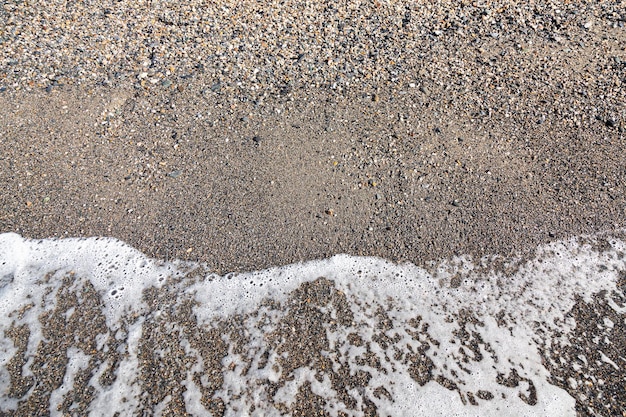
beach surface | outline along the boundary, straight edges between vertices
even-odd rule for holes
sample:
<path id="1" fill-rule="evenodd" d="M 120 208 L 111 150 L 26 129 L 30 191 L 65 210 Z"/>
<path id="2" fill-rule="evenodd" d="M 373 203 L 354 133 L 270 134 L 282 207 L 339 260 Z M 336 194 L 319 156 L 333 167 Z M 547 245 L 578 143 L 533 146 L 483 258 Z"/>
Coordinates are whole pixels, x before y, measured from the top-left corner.
<path id="1" fill-rule="evenodd" d="M 623 299 L 624 261 L 619 258 L 626 211 L 626 14 L 620 2 L 413 2 L 394 1 L 305 3 L 299 2 L 134 2 L 126 1 L 51 4 L 34 1 L 3 4 L 0 20 L 0 233 L 16 233 L 26 239 L 101 237 L 120 239 L 156 262 L 190 262 L 197 275 L 247 273 L 344 254 L 415 265 L 445 289 L 463 288 L 465 275 L 437 277 L 437 266 L 461 258 L 470 263 L 474 282 L 495 274 L 527 280 L 518 265 L 534 265 L 551 244 L 581 240 L 571 253 L 586 252 L 584 240 L 589 238 L 592 253 L 612 253 L 616 259 L 584 258 L 614 268 L 604 287 L 580 300 L 573 289 L 560 314 L 577 322 L 562 333 L 585 339 L 609 313 L 615 326 L 611 342 L 616 354 L 625 348 L 624 323 Z M 255 410 L 307 415 L 323 413 L 373 414 L 392 393 L 358 391 L 368 383 L 343 369 L 318 386 L 296 372 L 310 362 L 323 363 L 319 356 L 329 346 L 282 347 L 277 334 L 294 319 L 284 305 L 272 340 L 225 341 L 221 336 L 246 327 L 237 315 L 199 321 L 184 294 L 189 284 L 186 270 L 171 284 L 183 292 L 147 291 L 137 297 L 149 306 L 122 320 L 100 325 L 112 335 L 126 325 L 114 357 L 108 357 L 101 342 L 71 347 L 61 343 L 47 355 L 70 356 L 67 349 L 96 349 L 92 361 L 111 364 L 109 379 L 122 374 L 115 367 L 131 349 L 132 330 L 152 332 L 154 349 L 170 336 L 147 317 L 161 305 L 170 305 L 166 322 L 187 322 L 184 340 L 201 350 L 204 345 L 220 347 L 198 354 L 220 378 L 194 382 L 204 390 L 202 406 L 214 414 L 227 413 L 238 398 L 221 393 L 226 374 L 239 366 L 227 346 L 269 346 L 266 352 L 292 352 L 301 362 L 280 363 L 282 377 L 304 380 L 291 401 L 257 404 Z M 36 388 L 49 393 L 71 373 L 32 372 L 26 356 L 39 357 L 33 323 L 46 313 L 58 321 L 82 297 L 60 299 L 56 295 L 83 289 L 66 282 L 78 262 L 72 257 L 65 264 L 37 269 L 33 276 L 60 279 L 52 294 L 58 314 L 32 307 L 32 319 L 3 322 L 5 353 L 0 380 L 14 402 L 3 403 L 0 411 L 33 415 L 35 407 L 53 403 Z M 625 404 L 624 357 L 609 357 L 594 382 L 550 362 L 550 356 L 567 358 L 544 346 L 542 379 L 570 393 L 576 415 L 615 415 Z M 160 393 L 142 398 L 131 411 L 161 412 L 202 414 L 186 403 L 180 383 L 192 362 L 168 362 Z M 332 319 L 305 308 L 312 285 L 322 286 L 324 294 L 350 293 L 337 266 L 335 279 L 308 271 L 300 289 L 285 290 L 275 303 L 301 303 L 306 324 Z M 428 380 L 455 393 L 467 407 L 485 400 L 448 374 L 431 372 Z M 21 241 L 6 237 L 6 277 L 27 275 L 34 249 L 25 249 L 23 263 L 12 264 Z M 351 387 L 330 402 L 344 401 L 345 409 L 330 408 L 313 393 L 340 386 Z M 88 409 L 94 397 L 83 398 L 65 402 L 65 413 Z M 500 386 L 519 386 L 521 369 L 502 373 Z M 359 325 L 383 326 L 384 317 L 364 312 Z M 464 329 L 473 321 L 456 308 L 454 322 Z M 0 277 L 5 297 L 20 279 Z M 340 312 L 342 302 L 324 296 L 315 302 L 323 309 L 330 302 Z M 206 344 L 188 338 L 195 328 L 206 331 Z M 95 365 L 74 354 L 77 369 L 97 369 Z M 96 288 L 91 311 L 95 314 L 102 295 Z M 409 319 L 401 315 L 389 320 L 401 328 Z M 77 324 L 67 334 L 90 332 Z M 214 408 L 208 403 L 221 395 L 222 403 Z M 84 286 L 96 279 L 83 272 Z M 145 372 L 142 382 L 160 374 Z M 614 294 L 616 305 L 603 297 Z M 145 358 L 143 368 L 155 365 Z"/>

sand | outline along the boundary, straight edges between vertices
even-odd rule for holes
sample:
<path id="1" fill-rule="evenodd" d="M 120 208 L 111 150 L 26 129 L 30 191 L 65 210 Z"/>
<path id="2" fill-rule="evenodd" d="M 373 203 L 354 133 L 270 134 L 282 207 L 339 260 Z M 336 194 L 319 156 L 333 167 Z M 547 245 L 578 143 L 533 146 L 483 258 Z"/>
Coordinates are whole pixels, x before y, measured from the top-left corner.
<path id="1" fill-rule="evenodd" d="M 256 107 L 251 104 L 224 109 L 213 95 L 202 97 L 202 80 L 193 81 L 183 91 L 149 92 L 106 88 L 92 92 L 79 90 L 6 94 L 0 97 L 2 104 L 2 157 L 1 231 L 14 231 L 29 237 L 110 236 L 122 239 L 154 257 L 200 260 L 219 272 L 238 271 L 325 257 L 338 253 L 375 256 L 418 263 L 461 254 L 482 255 L 522 253 L 554 239 L 620 228 L 625 217 L 624 132 L 592 118 L 570 128 L 549 106 L 530 110 L 526 104 L 514 115 L 493 114 L 479 119 L 464 110 L 468 103 L 445 104 L 442 96 L 437 102 L 411 89 L 404 96 L 382 96 L 374 103 L 370 96 L 345 98 L 321 91 L 293 101 L 278 97 Z M 118 113 L 106 124 L 101 124 L 108 112 Z M 537 125 L 534 112 L 547 117 Z"/>
<path id="2" fill-rule="evenodd" d="M 284 48 L 258 27 L 238 37 L 263 47 L 252 55 L 237 56 L 237 45 L 215 53 L 223 32 L 214 28 L 206 46 L 172 36 L 167 48 L 156 49 L 146 66 L 143 55 L 93 64 L 80 41 L 96 49 L 94 40 L 67 41 L 67 64 L 56 55 L 34 54 L 35 46 L 53 36 L 35 29 L 62 23 L 59 16 L 35 23 L 29 33 L 23 11 L 3 12 L 6 29 L 0 73 L 0 232 L 15 232 L 30 238 L 101 236 L 117 237 L 155 258 L 202 261 L 214 272 L 247 271 L 346 253 L 421 264 L 458 255 L 526 255 L 538 245 L 582 234 L 619 230 L 626 225 L 626 39 L 623 10 L 617 4 L 580 5 L 549 3 L 526 9 L 514 2 L 481 6 L 442 4 L 437 10 L 418 3 L 406 13 L 394 2 L 367 6 L 366 24 L 346 4 L 337 3 L 345 23 L 361 29 L 351 32 L 336 24 L 320 37 L 329 41 L 316 50 L 308 38 L 294 41 L 279 22 L 297 17 L 289 2 L 274 9 L 278 13 L 267 30 L 292 42 Z M 188 43 L 194 51 L 211 51 L 200 68 L 191 54 L 179 52 Z M 84 64 L 95 76 L 71 71 L 72 65 L 86 59 Z M 408 14 L 412 18 L 385 31 L 385 24 Z M 230 28 L 224 14 L 213 21 L 216 28 Z M 178 20 L 153 22 L 154 28 L 171 28 Z M 336 12 L 325 10 L 318 19 L 329 22 Z M 57 68 L 51 77 L 37 62 Z M 257 64 L 266 78 L 251 74 Z M 260 7 L 243 1 L 242 10 Z M 57 29 L 74 40 L 71 29 Z M 373 16 L 380 7 L 382 25 Z M 367 53 L 349 49 L 360 44 Z M 122 21 L 142 18 L 117 16 Z M 296 22 L 296 31 L 308 32 Z M 27 48 L 19 48 L 21 35 Z M 123 6 L 113 6 L 114 16 Z"/>

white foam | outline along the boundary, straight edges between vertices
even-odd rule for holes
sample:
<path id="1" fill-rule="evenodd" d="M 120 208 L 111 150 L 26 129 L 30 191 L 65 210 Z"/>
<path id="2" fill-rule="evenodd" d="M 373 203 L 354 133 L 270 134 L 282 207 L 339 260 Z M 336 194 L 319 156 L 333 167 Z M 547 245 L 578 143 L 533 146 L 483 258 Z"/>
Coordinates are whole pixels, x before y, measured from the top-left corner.
<path id="1" fill-rule="evenodd" d="M 138 409 L 140 399 L 142 395 L 140 387 L 136 382 L 138 375 L 139 368 L 138 363 L 138 348 L 142 332 L 143 319 L 139 319 L 129 327 L 128 333 L 127 344 L 123 350 L 127 355 L 125 359 L 121 361 L 116 373 L 116 378 L 113 384 L 109 387 L 102 387 L 93 377 L 90 382 L 92 387 L 96 388 L 96 395 L 89 408 L 90 416 L 102 416 L 133 415 L 134 411 Z"/>
<path id="2" fill-rule="evenodd" d="M 75 376 L 78 371 L 88 368 L 90 357 L 80 350 L 75 348 L 70 348 L 67 352 L 67 356 L 69 361 L 67 366 L 65 375 L 63 379 L 63 384 L 57 389 L 52 392 L 50 400 L 50 416 L 62 416 L 64 413 L 59 412 L 59 408 L 62 403 L 65 395 L 73 388 Z"/>
<path id="3" fill-rule="evenodd" d="M 594 293 L 619 291 L 616 284 L 620 271 L 626 270 L 624 255 L 626 245 L 618 239 L 609 239 L 611 249 L 600 252 L 574 239 L 538 248 L 535 259 L 520 264 L 515 273 L 508 275 L 481 267 L 488 259 L 475 263 L 465 256 L 441 262 L 432 272 L 411 264 L 396 265 L 381 259 L 338 255 L 328 259 L 227 276 L 208 275 L 205 280 L 186 279 L 177 264 L 152 260 L 122 242 L 106 238 L 72 239 L 33 241 L 11 233 L 0 235 L 0 402 L 0 412 L 14 411 L 25 398 L 12 398 L 7 394 L 11 383 L 8 366 L 19 350 L 5 332 L 13 325 L 27 325 L 30 332 L 21 376 L 32 376 L 33 359 L 43 338 L 41 314 L 55 308 L 64 277 L 73 274 L 75 281 L 68 290 L 80 295 L 88 282 L 98 292 L 109 332 L 94 336 L 98 352 L 116 348 L 121 357 L 111 385 L 101 385 L 100 377 L 110 363 L 98 363 L 89 384 L 96 391 L 89 407 L 91 415 L 135 414 L 142 406 L 139 347 L 144 342 L 143 327 L 148 320 L 161 320 L 161 311 L 152 311 L 141 296 L 146 289 L 167 290 L 178 300 L 194 299 L 193 317 L 199 330 L 209 328 L 236 315 L 242 316 L 243 343 L 223 334 L 229 352 L 223 359 L 223 385 L 211 397 L 224 401 L 226 415 L 281 415 L 276 403 L 290 408 L 304 384 L 325 400 L 324 410 L 331 414 L 359 415 L 370 400 L 382 415 L 496 415 L 575 415 L 575 401 L 566 391 L 549 383 L 551 373 L 544 367 L 539 348 L 555 342 L 557 330 L 562 338 L 578 324 L 564 315 L 572 308 L 577 296 L 589 301 Z M 321 323 L 329 351 L 320 353 L 331 360 L 333 373 L 346 366 L 350 375 L 369 375 L 366 385 L 345 389 L 354 404 L 345 404 L 328 374 L 310 364 L 297 368 L 289 376 L 281 364 L 285 356 L 268 339 L 292 312 L 288 301 L 298 288 L 321 277 L 328 279 L 337 293 L 345 297 L 352 315 L 351 324 Z M 211 415 L 202 403 L 203 389 L 192 376 L 207 372 L 201 354 L 182 335 L 179 343 L 189 362 L 185 378 L 179 382 L 187 412 L 198 416 Z M 73 385 L 75 372 L 87 368 L 89 355 L 72 346 L 67 352 L 70 361 L 61 385 L 52 392 L 50 403 L 52 414 Z M 422 386 L 410 374 L 416 351 L 432 369 L 429 380 Z M 341 319 L 341 313 L 331 304 L 317 307 L 334 321 Z M 159 415 L 174 401 L 170 394 L 149 412 Z M 348 343 L 348 335 L 358 335 L 368 346 Z M 626 309 L 607 298 L 613 310 L 623 315 Z M 616 369 L 620 367 L 602 352 L 602 360 Z M 374 366 L 361 358 L 371 354 L 379 363 Z M 64 313 L 67 320 L 77 312 L 74 305 Z M 445 389 L 436 377 L 453 385 L 454 389 Z M 267 387 L 272 383 L 281 385 L 271 394 Z M 502 383 L 502 378 L 517 378 L 517 383 Z M 614 323 L 606 317 L 603 321 L 610 330 Z M 388 320 L 389 327 L 379 328 L 382 320 Z M 164 287 L 168 277 L 178 277 Z M 381 337 L 394 342 L 379 342 Z M 17 314 L 26 305 L 33 306 Z"/>
<path id="4" fill-rule="evenodd" d="M 106 317 L 110 320 L 109 325 L 118 322 L 122 315 L 143 306 L 139 302 L 144 289 L 151 286 L 160 287 L 167 276 L 173 275 L 173 264 L 161 266 L 133 248 L 115 239 L 109 238 L 77 238 L 53 240 L 25 240 L 15 233 L 0 234 L 0 296 L 5 293 L 10 294 L 0 306 L 0 315 L 6 315 L 27 298 L 38 299 L 43 295 L 36 292 L 41 288 L 36 285 L 46 274 L 53 273 L 58 277 L 71 273 L 83 278 L 87 278 L 100 294 L 106 307 Z"/>

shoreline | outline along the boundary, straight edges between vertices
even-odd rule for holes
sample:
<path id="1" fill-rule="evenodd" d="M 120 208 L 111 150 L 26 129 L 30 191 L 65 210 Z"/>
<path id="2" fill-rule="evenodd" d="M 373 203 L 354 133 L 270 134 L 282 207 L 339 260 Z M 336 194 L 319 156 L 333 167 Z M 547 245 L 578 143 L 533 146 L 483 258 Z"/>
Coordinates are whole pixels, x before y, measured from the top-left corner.
<path id="1" fill-rule="evenodd" d="M 202 266 L 154 261 L 122 242 L 106 239 L 25 240 L 16 235 L 0 235 L 0 291 L 8 297 L 0 307 L 3 345 L 12 347 L 4 358 L 1 409 L 27 415 L 37 410 L 94 412 L 103 415 L 159 412 L 222 415 L 240 412 L 303 415 L 368 415 L 372 413 L 396 415 L 501 415 L 505 410 L 516 415 L 613 415 L 626 404 L 621 370 L 624 334 L 620 326 L 626 311 L 624 262 L 625 232 L 578 237 L 537 248 L 536 257 L 511 264 L 508 271 L 498 271 L 497 259 L 482 265 L 463 259 L 444 260 L 430 270 L 411 265 L 397 265 L 381 259 L 344 256 L 245 274 L 207 275 Z"/>
<path id="2" fill-rule="evenodd" d="M 222 277 L 206 278 L 207 269 L 181 270 L 141 289 L 136 270 L 152 263 L 120 243 L 90 238 L 92 264 L 68 241 L 38 243 L 3 234 L 6 242 L 49 256 L 17 257 L 10 244 L 0 265 L 0 290 L 13 305 L 2 324 L 4 409 L 30 415 L 47 408 L 85 413 L 103 401 L 125 415 L 134 410 L 172 413 L 237 411 L 368 415 L 393 404 L 393 391 L 448 406 L 471 413 L 476 402 L 497 414 L 512 401 L 539 416 L 557 391 L 564 412 L 593 415 L 624 410 L 626 395 L 622 373 L 626 335 L 618 323 L 624 322 L 624 232 L 626 225 L 626 16 L 618 3 L 536 2 L 365 2 L 201 2 L 68 2 L 62 8 L 36 1 L 3 5 L 0 21 L 0 233 L 15 232 L 26 238 L 112 236 L 156 260 L 198 261 Z M 330 274 L 344 272 L 343 281 L 321 278 L 314 268 L 298 276 L 296 262 L 323 259 Z M 241 307 L 245 313 L 201 320 L 197 306 L 203 302 L 208 312 Z M 415 293 L 394 289 L 407 261 L 417 266 L 407 284 Z M 374 259 L 339 257 L 356 268 L 332 269 L 328 258 L 338 254 L 379 257 Z M 397 367 L 410 386 L 430 384 L 417 392 L 391 387 Z M 278 296 L 248 307 L 242 287 L 255 296 L 274 289 Z M 488 384 L 464 378 L 470 365 L 491 374 Z M 302 282 L 271 275 L 273 266 L 291 268 Z M 243 283 L 230 282 L 228 272 L 247 272 L 255 278 Z M 531 347 L 512 359 L 506 348 L 497 356 L 493 347 Z M 105 316 L 125 290 L 127 306 Z M 563 246 L 540 255 L 544 244 Z M 428 267 L 444 266 L 443 278 Z M 367 274 L 367 261 L 378 266 Z M 429 288 L 416 282 L 426 276 Z"/>

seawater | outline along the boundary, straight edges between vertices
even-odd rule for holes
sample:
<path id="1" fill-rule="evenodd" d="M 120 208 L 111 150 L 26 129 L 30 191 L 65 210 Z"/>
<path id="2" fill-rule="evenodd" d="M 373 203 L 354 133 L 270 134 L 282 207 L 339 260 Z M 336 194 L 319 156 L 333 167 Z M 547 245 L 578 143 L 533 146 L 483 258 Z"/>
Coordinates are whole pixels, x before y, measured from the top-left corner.
<path id="1" fill-rule="evenodd" d="M 110 238 L 83 238 L 30 240 L 9 232 L 0 236 L 0 412 L 7 414 L 26 412 L 36 405 L 51 415 L 159 415 L 182 408 L 192 415 L 286 415 L 305 408 L 320 415 L 365 415 L 373 410 L 380 415 L 519 416 L 576 415 L 576 407 L 583 407 L 587 397 L 576 398 L 575 389 L 593 380 L 601 386 L 602 378 L 586 373 L 591 358 L 581 357 L 576 364 L 558 352 L 572 343 L 567 336 L 584 326 L 601 326 L 606 337 L 593 341 L 603 353 L 597 365 L 604 372 L 622 373 L 626 360 L 601 350 L 610 342 L 616 318 L 624 318 L 625 242 L 609 234 L 585 236 L 541 246 L 530 259 L 504 259 L 497 257 L 474 260 L 463 256 L 426 265 L 396 264 L 377 258 L 339 255 L 326 259 L 239 274 L 215 275 L 199 264 L 151 259 L 123 242 Z M 578 322 L 570 312 L 576 303 L 593 303 L 600 299 L 613 310 L 601 323 Z"/>

